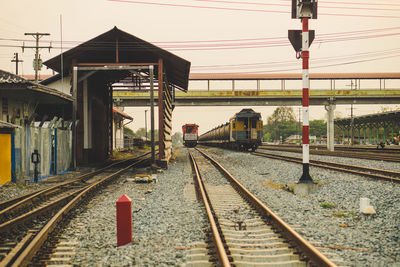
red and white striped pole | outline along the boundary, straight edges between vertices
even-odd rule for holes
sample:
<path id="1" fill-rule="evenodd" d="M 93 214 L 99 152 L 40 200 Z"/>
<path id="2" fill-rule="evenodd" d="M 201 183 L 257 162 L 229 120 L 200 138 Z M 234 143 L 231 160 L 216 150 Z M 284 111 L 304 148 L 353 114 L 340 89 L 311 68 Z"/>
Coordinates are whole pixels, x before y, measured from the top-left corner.
<path id="1" fill-rule="evenodd" d="M 303 140 L 302 144 L 303 160 L 303 173 L 298 183 L 314 183 L 309 173 L 309 90 L 310 86 L 309 77 L 309 33 L 308 18 L 302 18 L 302 48 L 301 52 L 302 62 L 302 80 L 303 86 L 302 97 L 303 117 L 302 136 Z"/>

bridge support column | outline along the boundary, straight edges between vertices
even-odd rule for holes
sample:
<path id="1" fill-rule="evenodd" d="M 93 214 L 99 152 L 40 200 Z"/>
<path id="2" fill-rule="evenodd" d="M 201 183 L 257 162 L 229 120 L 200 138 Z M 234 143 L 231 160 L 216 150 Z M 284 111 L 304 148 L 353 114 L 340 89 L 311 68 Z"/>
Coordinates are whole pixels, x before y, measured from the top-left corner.
<path id="1" fill-rule="evenodd" d="M 327 128 L 327 149 L 330 151 L 334 151 L 334 111 L 336 107 L 336 105 L 332 103 L 327 104 L 329 105 L 325 105 L 325 109 L 328 113 Z"/>

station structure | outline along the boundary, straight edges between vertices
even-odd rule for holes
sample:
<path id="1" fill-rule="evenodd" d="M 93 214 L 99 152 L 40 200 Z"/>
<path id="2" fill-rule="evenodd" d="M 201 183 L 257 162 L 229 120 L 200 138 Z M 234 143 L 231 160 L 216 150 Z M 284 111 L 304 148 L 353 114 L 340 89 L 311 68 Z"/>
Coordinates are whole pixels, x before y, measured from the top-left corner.
<path id="1" fill-rule="evenodd" d="M 154 130 L 154 107 L 158 106 L 158 144 L 159 152 L 157 163 L 165 168 L 170 158 L 172 151 L 172 113 L 175 106 L 299 106 L 302 102 L 302 91 L 299 87 L 302 74 L 278 73 L 223 73 L 193 73 L 189 75 L 190 62 L 121 30 L 114 28 L 43 63 L 58 73 L 39 84 L 6 72 L 0 73 L 1 105 L 2 109 L 1 142 L 8 145 L 15 154 L 1 155 L 12 165 L 7 167 L 7 182 L 13 172 L 17 173 L 20 165 L 20 170 L 29 176 L 33 168 L 29 160 L 34 147 L 42 147 L 39 152 L 48 164 L 42 164 L 40 172 L 47 175 L 55 174 L 79 165 L 102 162 L 108 158 L 114 149 L 118 149 L 122 136 L 121 128 L 124 118 L 132 121 L 133 117 L 116 108 L 131 106 L 152 106 L 152 125 Z M 400 104 L 400 73 L 310 73 L 309 77 L 311 82 L 309 105 L 324 105 L 328 113 L 328 148 L 333 150 L 333 113 L 337 104 Z M 363 118 L 355 117 L 352 123 L 354 129 L 362 129 L 366 126 L 386 128 L 391 127 L 396 132 L 397 113 L 390 123 L 387 116 L 367 116 Z M 351 123 L 346 119 L 335 122 L 340 128 L 346 130 Z M 154 160 L 154 142 L 152 142 L 152 155 Z M 113 136 L 119 136 L 120 141 L 113 140 Z"/>
<path id="2" fill-rule="evenodd" d="M 400 111 L 393 111 L 389 112 L 386 112 L 361 116 L 357 116 L 350 118 L 339 119 L 335 120 L 335 124 L 342 132 L 343 139 L 347 138 L 347 144 L 354 144 L 356 138 L 358 144 L 366 144 L 367 142 L 371 144 L 375 139 L 375 143 L 389 144 L 398 142 L 398 139 L 400 135 Z"/>
<path id="3" fill-rule="evenodd" d="M 112 152 L 113 144 L 112 136 L 113 85 L 123 79 L 132 81 L 146 91 L 152 93 L 157 92 L 158 119 L 159 123 L 158 128 L 158 163 L 163 166 L 167 164 L 172 152 L 171 125 L 173 105 L 172 100 L 175 90 L 187 91 L 190 66 L 190 62 L 119 29 L 115 27 L 109 31 L 102 34 L 43 63 L 60 74 L 45 81 L 48 86 L 70 92 L 73 98 L 72 120 L 74 121 L 72 130 L 73 146 L 73 167 L 82 164 L 104 161 Z M 154 158 L 154 146 L 152 153 Z"/>
<path id="4" fill-rule="evenodd" d="M 175 106 L 302 106 L 302 91 L 299 82 L 302 78 L 302 74 L 292 73 L 256 73 L 252 74 L 246 73 L 190 73 L 189 78 L 190 90 L 186 92 L 177 92 L 174 96 L 173 102 Z M 309 73 L 311 86 L 309 93 L 309 106 L 324 106 L 328 114 L 327 133 L 328 140 L 327 145 L 328 150 L 334 150 L 334 112 L 337 105 L 378 104 L 400 104 L 400 73 Z M 133 86 L 130 81 L 124 81 L 114 89 L 113 99 L 121 106 L 150 106 L 150 93 Z"/>

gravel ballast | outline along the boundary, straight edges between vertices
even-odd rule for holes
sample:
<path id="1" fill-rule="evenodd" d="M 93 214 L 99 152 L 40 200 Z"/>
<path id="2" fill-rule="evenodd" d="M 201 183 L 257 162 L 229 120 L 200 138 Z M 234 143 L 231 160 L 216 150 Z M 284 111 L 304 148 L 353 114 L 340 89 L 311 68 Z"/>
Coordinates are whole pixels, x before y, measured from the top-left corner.
<path id="1" fill-rule="evenodd" d="M 400 185 L 384 181 L 377 181 L 369 178 L 310 167 L 311 174 L 319 186 L 315 192 L 305 197 L 297 196 L 286 190 L 299 180 L 302 172 L 302 165 L 254 156 L 250 154 L 214 148 L 205 148 L 206 152 L 218 161 L 254 194 L 297 231 L 340 266 L 400 266 Z M 208 229 L 207 222 L 202 204 L 196 201 L 193 190 L 191 166 L 188 160 L 186 147 L 175 149 L 174 159 L 167 170 L 157 174 L 157 183 L 134 183 L 129 178 L 134 178 L 135 172 L 125 173 L 117 182 L 110 185 L 79 209 L 62 234 L 62 239 L 77 243 L 76 252 L 72 263 L 78 266 L 185 266 L 187 250 L 195 243 L 207 240 L 206 233 Z M 116 200 L 124 194 L 132 199 L 133 219 L 133 243 L 120 247 L 116 247 Z M 376 210 L 376 215 L 364 215 L 359 212 L 360 197 L 368 197 Z M 343 163 L 372 166 L 381 162 L 342 158 Z M 396 171 L 399 165 L 395 163 L 385 163 L 379 167 Z M 331 160 L 331 158 L 311 155 L 311 159 Z M 146 171 L 139 169 L 138 173 Z"/>

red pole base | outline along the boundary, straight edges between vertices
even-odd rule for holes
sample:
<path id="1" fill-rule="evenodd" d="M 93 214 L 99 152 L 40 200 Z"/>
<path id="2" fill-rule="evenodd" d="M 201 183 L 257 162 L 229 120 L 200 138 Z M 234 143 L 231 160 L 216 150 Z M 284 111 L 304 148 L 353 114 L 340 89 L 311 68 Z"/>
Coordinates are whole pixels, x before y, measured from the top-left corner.
<path id="1" fill-rule="evenodd" d="M 117 232 L 117 246 L 122 246 L 132 242 L 132 207 L 131 200 L 129 197 L 124 194 L 117 200 L 116 204 L 116 208 Z"/>

